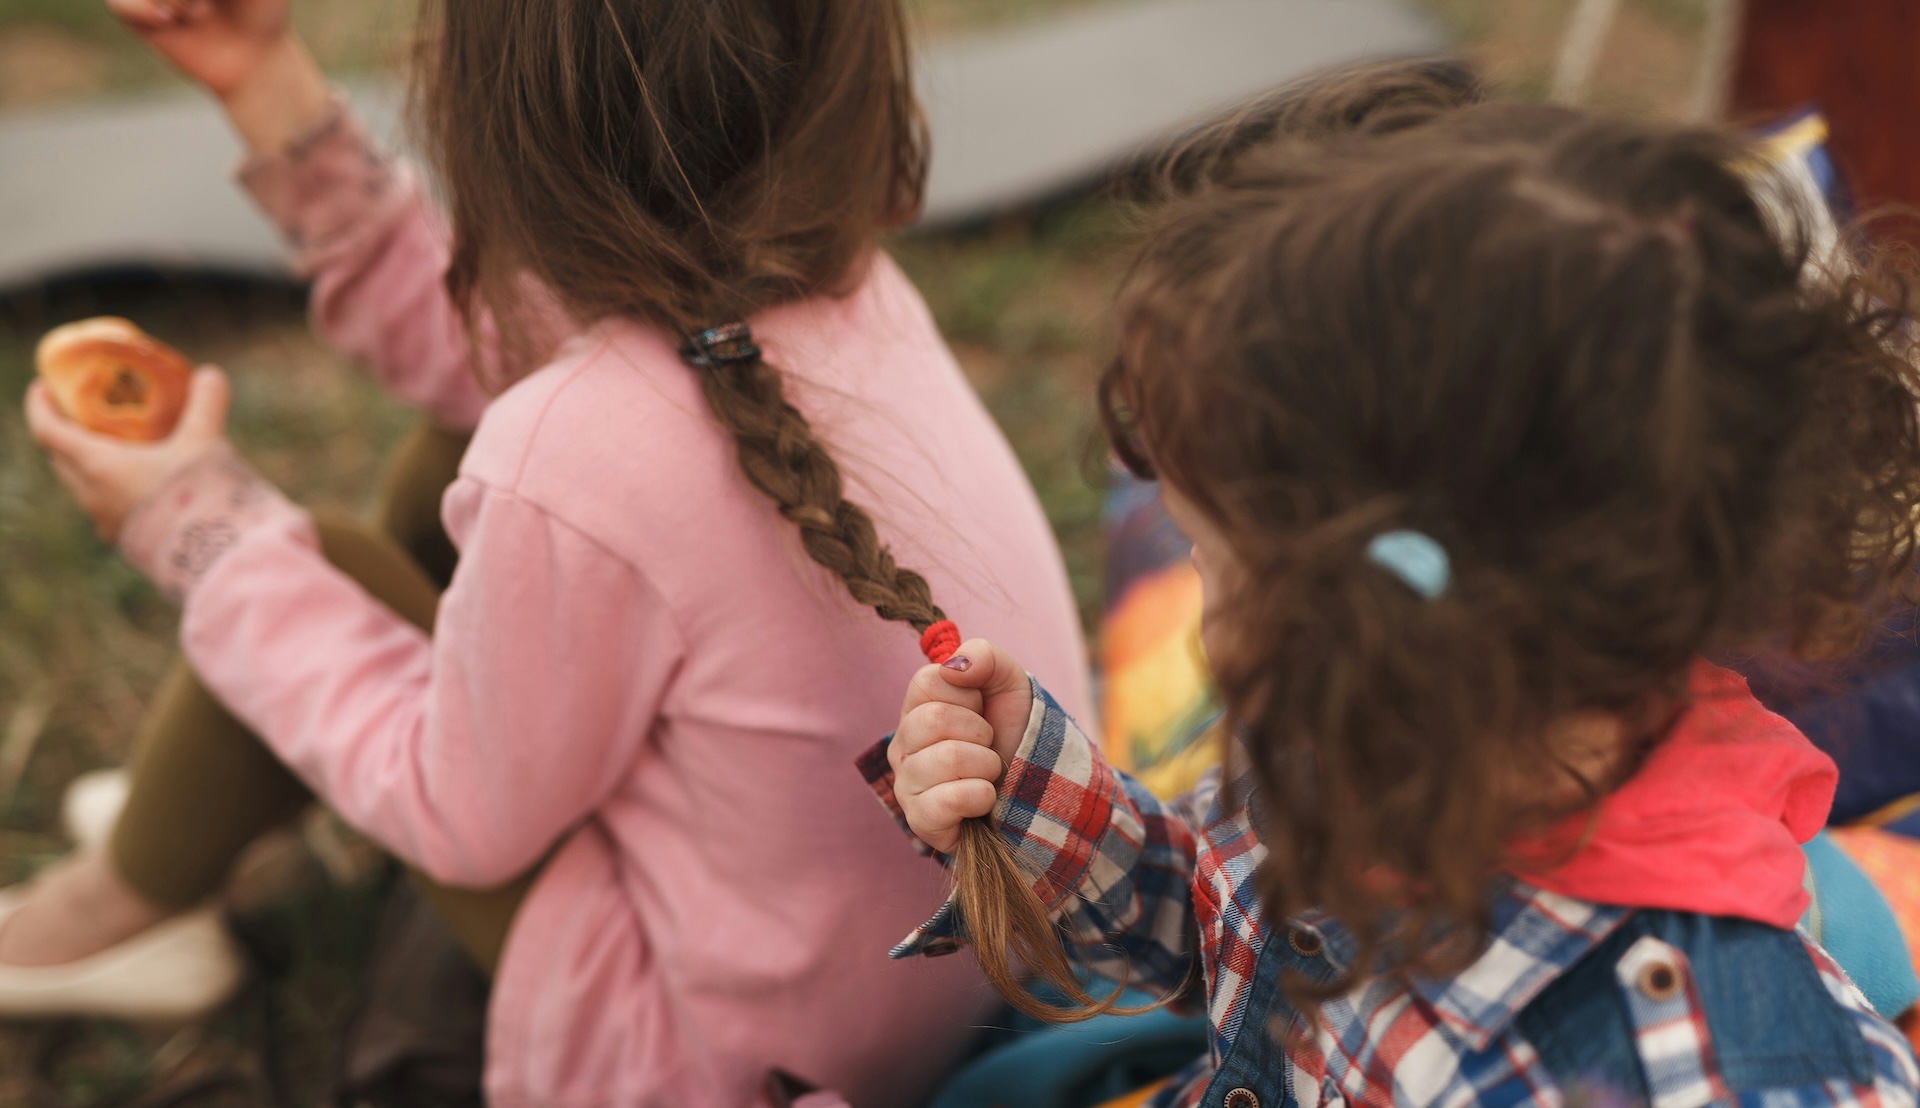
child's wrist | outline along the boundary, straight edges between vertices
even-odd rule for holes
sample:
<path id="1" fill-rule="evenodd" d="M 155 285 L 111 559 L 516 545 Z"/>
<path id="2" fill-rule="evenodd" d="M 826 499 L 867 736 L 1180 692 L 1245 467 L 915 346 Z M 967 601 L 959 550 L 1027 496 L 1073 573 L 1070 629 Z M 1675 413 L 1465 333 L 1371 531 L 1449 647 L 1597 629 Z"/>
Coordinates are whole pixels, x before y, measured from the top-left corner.
<path id="1" fill-rule="evenodd" d="M 126 517 L 116 540 L 124 558 L 176 603 L 181 603 L 208 569 L 248 531 L 300 511 L 242 461 L 224 439 L 150 490 Z"/>
<path id="2" fill-rule="evenodd" d="M 332 92 L 323 73 L 300 39 L 290 33 L 281 36 L 265 49 L 255 69 L 226 89 L 214 89 L 231 123 L 252 154 L 278 153 L 326 117 L 332 107 Z"/>

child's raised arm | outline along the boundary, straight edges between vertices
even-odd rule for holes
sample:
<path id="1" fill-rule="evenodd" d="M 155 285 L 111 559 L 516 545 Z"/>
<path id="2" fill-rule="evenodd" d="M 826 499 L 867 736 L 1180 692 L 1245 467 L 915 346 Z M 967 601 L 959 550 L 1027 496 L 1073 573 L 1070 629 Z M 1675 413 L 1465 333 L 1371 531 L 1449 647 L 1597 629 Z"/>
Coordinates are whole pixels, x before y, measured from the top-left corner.
<path id="1" fill-rule="evenodd" d="M 111 10 L 168 61 L 216 97 L 250 152 L 239 180 L 289 243 L 294 270 L 312 280 L 311 314 L 316 328 L 335 349 L 365 364 L 390 392 L 450 431 L 471 431 L 488 401 L 477 367 L 497 361 L 484 343 L 476 350 L 462 313 L 447 293 L 443 279 L 450 258 L 448 229 L 411 172 L 385 158 L 328 84 L 325 76 L 288 24 L 288 0 L 107 0 Z M 564 337 L 571 325 L 559 323 L 552 338 Z"/>
<path id="2" fill-rule="evenodd" d="M 330 92 L 322 72 L 289 26 L 288 0 L 107 0 L 107 6 L 118 18 L 185 75 L 208 89 L 220 102 L 245 143 L 254 152 L 278 151 L 324 118 L 330 107 Z"/>

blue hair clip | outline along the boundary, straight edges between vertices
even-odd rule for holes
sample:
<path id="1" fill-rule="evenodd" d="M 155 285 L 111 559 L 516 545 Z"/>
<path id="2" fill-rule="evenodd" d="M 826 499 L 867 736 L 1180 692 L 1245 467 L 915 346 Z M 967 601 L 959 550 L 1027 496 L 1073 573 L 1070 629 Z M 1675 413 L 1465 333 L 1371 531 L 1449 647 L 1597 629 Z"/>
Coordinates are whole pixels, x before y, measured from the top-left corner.
<path id="1" fill-rule="evenodd" d="M 1384 532 L 1371 539 L 1365 550 L 1369 561 L 1392 574 L 1425 599 L 1435 600 L 1445 593 L 1450 583 L 1450 559 L 1438 542 L 1420 531 L 1403 529 Z"/>

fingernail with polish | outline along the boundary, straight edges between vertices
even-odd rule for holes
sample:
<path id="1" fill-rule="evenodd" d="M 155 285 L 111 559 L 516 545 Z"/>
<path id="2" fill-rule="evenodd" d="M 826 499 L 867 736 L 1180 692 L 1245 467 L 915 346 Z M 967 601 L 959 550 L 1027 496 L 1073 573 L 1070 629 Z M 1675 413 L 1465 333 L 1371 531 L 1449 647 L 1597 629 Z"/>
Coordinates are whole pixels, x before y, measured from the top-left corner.
<path id="1" fill-rule="evenodd" d="M 972 663 L 966 656 L 957 654 L 942 663 L 943 667 L 959 672 L 964 672 L 970 669 Z"/>

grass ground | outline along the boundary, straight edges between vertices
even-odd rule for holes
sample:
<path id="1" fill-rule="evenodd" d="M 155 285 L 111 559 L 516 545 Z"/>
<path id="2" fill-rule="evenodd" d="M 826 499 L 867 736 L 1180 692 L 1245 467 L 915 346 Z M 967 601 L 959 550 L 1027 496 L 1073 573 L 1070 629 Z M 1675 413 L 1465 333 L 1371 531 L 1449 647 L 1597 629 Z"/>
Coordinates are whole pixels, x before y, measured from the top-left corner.
<path id="1" fill-rule="evenodd" d="M 123 760 L 135 738 L 143 703 L 172 656 L 173 612 L 94 538 L 26 439 L 14 401 L 29 380 L 31 342 L 47 325 L 113 308 L 131 312 L 156 333 L 233 372 L 238 389 L 232 432 L 243 450 L 273 479 L 306 503 L 362 507 L 386 450 L 410 418 L 312 339 L 285 293 L 146 286 L 128 301 L 87 290 L 0 310 L 0 885 L 24 878 L 69 849 L 57 828 L 58 797 L 76 773 Z M 1103 311 L 1127 243 L 1126 218 L 1105 200 L 1083 198 L 955 236 L 910 238 L 895 247 L 1021 457 L 1060 536 L 1083 612 L 1091 614 L 1099 597 L 1098 493 L 1086 480 L 1093 427 L 1089 391 L 1101 351 Z M 366 885 L 340 893 L 317 889 L 255 917 L 253 929 L 282 954 L 272 990 L 285 1031 L 292 1099 L 310 1104 L 353 992 L 378 897 Z M 249 1058 L 258 1031 L 242 1011 L 203 1033 L 142 1032 L 106 1024 L 0 1031 L 0 1106 L 27 1102 L 26 1068 L 33 1057 L 52 1050 L 55 1104 L 116 1104 L 154 1082 Z M 77 99 L 161 88 L 177 82 L 106 18 L 100 0 L 0 0 L 0 113 Z M 1600 67 L 1595 99 L 1627 110 L 1671 110 L 1685 102 L 1702 21 L 1701 0 L 1629 0 Z M 1421 0 L 1474 51 L 1493 78 L 1517 96 L 1541 95 L 1572 0 Z M 330 0 L 295 5 L 320 56 L 338 72 L 391 67 L 402 57 L 412 0 Z M 927 34 L 947 33 L 1097 0 L 910 0 Z"/>

